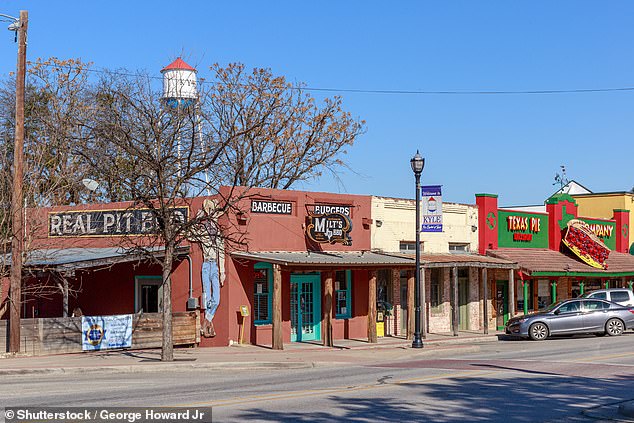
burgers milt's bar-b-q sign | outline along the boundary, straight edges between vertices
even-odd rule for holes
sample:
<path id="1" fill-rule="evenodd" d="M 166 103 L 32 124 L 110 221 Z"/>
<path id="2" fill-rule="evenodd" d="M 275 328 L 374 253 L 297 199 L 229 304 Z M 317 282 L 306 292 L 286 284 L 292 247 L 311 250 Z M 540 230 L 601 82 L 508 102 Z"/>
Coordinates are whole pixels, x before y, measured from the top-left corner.
<path id="1" fill-rule="evenodd" d="M 319 243 L 329 243 L 331 244 L 340 243 L 347 246 L 352 246 L 352 238 L 349 236 L 352 230 L 351 211 L 351 206 L 341 205 L 315 205 L 313 213 L 309 214 L 308 219 L 308 224 L 306 227 L 306 235 L 313 241 Z"/>
<path id="2" fill-rule="evenodd" d="M 109 236 L 140 235 L 158 233 L 158 224 L 153 212 L 148 209 L 123 209 L 121 210 L 100 210 L 57 212 L 49 213 L 49 237 L 60 237 L 69 236 L 73 237 L 82 236 Z M 176 207 L 171 209 L 176 220 L 186 222 L 188 218 L 188 207 Z"/>

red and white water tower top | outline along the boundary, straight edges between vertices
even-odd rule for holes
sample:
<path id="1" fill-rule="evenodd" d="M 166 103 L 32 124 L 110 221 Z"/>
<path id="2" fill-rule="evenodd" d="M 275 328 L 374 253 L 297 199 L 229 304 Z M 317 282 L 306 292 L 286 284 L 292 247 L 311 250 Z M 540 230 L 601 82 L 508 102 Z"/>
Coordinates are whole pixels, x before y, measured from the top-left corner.
<path id="1" fill-rule="evenodd" d="M 161 70 L 163 77 L 163 100 L 167 106 L 174 108 L 190 106 L 195 103 L 198 97 L 196 73 L 198 71 L 178 57 L 176 60 Z"/>

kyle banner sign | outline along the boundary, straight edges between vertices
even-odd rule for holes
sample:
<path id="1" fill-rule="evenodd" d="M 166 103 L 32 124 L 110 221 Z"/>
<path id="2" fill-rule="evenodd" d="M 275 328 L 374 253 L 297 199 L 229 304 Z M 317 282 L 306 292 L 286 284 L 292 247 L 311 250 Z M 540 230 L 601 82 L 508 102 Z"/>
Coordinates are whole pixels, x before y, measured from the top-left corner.
<path id="1" fill-rule="evenodd" d="M 82 316 L 82 351 L 132 347 L 132 325 L 133 323 L 132 314 L 126 315 L 94 316 Z"/>
<path id="2" fill-rule="evenodd" d="M 341 213 L 332 213 L 328 214 L 317 214 L 308 216 L 309 221 L 306 230 L 307 237 L 316 243 L 329 243 L 331 244 L 340 243 L 347 246 L 352 246 L 352 239 L 349 234 L 352 230 L 352 223 L 349 217 Z"/>
<path id="3" fill-rule="evenodd" d="M 441 186 L 421 186 L 422 210 L 422 221 L 421 232 L 442 232 L 442 201 Z"/>
<path id="4" fill-rule="evenodd" d="M 158 223 L 153 212 L 148 209 L 123 209 L 121 210 L 93 210 L 58 212 L 49 213 L 49 237 L 109 236 L 138 235 L 155 234 L 158 230 Z M 182 222 L 186 222 L 188 218 L 188 207 L 177 207 L 172 209 L 174 220 Z"/>

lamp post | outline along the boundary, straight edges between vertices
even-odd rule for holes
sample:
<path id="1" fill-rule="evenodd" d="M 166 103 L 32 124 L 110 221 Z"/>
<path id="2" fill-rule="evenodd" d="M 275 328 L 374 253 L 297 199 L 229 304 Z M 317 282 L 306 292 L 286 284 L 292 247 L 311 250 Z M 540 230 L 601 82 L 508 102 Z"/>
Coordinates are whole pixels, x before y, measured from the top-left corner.
<path id="1" fill-rule="evenodd" d="M 9 29 L 16 32 L 16 40 L 18 44 L 17 70 L 16 81 L 16 103 L 13 181 L 11 206 L 12 226 L 12 251 L 10 277 L 9 340 L 9 352 L 16 353 L 20 351 L 20 330 L 21 288 L 22 278 L 24 233 L 23 232 L 24 223 L 22 206 L 23 194 L 24 120 L 25 80 L 26 72 L 26 41 L 28 22 L 28 11 L 21 10 L 19 19 L 1 13 L 0 17 L 13 19 Z"/>
<path id="2" fill-rule="evenodd" d="M 410 160 L 411 167 L 415 175 L 416 187 L 416 219 L 415 223 L 416 231 L 416 237 L 415 278 L 415 330 L 412 344 L 412 348 L 423 348 L 423 342 L 421 336 L 421 327 L 420 280 L 420 200 L 421 190 L 420 179 L 425 163 L 425 159 L 421 157 L 417 149 L 416 155 Z"/>

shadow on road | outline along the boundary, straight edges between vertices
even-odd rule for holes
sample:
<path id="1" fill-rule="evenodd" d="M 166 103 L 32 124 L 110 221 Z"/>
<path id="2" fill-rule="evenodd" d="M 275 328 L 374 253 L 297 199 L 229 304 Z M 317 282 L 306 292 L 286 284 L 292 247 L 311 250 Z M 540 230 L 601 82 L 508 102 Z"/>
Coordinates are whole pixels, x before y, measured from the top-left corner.
<path id="1" fill-rule="evenodd" d="M 284 408 L 280 402 L 276 411 L 254 407 L 234 415 L 237 420 L 272 422 L 321 422 L 344 421 L 351 422 L 386 421 L 453 422 L 532 422 L 550 420 L 565 421 L 582 417 L 581 412 L 586 409 L 631 399 L 634 388 L 634 379 L 631 375 L 609 379 L 596 379 L 564 376 L 551 377 L 546 374 L 542 377 L 489 377 L 449 378 L 435 383 L 401 383 L 397 385 L 383 382 L 383 386 L 390 386 L 389 394 L 380 388 L 341 394 L 357 396 L 366 392 L 365 398 L 347 398 L 330 394 L 326 399 L 326 405 L 320 412 L 303 412 L 294 407 L 293 400 L 289 400 Z M 388 394 L 390 398 L 382 398 L 382 392 Z M 535 376 L 541 372 L 526 371 Z M 412 402 L 411 398 L 421 398 Z"/>

